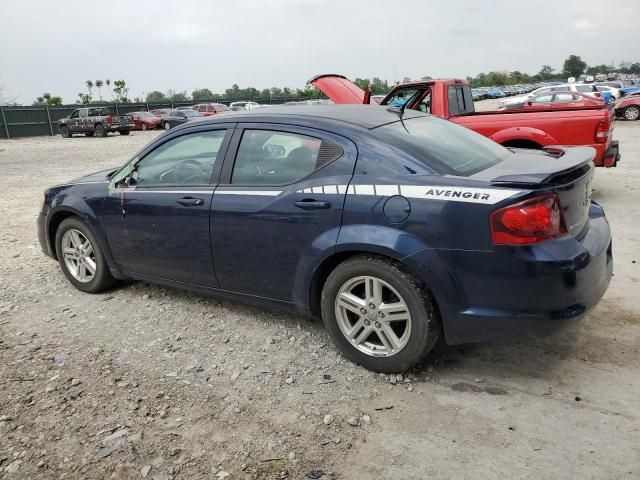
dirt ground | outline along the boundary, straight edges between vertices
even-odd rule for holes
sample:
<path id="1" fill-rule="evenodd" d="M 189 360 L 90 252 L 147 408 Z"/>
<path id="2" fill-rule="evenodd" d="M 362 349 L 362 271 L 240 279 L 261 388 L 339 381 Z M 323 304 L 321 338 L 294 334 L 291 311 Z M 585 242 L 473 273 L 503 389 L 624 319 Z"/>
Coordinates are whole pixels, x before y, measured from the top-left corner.
<path id="1" fill-rule="evenodd" d="M 55 262 L 40 253 L 35 223 L 45 187 L 97 170 L 119 165 L 155 136 L 154 132 L 136 132 L 127 137 L 61 139 L 44 137 L 0 142 L 0 478 L 285 479 L 470 479 L 521 478 L 640 479 L 640 200 L 640 123 L 618 122 L 614 136 L 621 141 L 623 160 L 616 169 L 596 171 L 594 199 L 604 205 L 613 229 L 615 276 L 604 299 L 583 322 L 553 337 L 500 344 L 448 347 L 437 361 L 424 364 L 402 377 L 375 374 L 343 360 L 320 324 L 289 315 L 140 283 L 127 283 L 99 296 L 80 293 L 69 284 Z"/>

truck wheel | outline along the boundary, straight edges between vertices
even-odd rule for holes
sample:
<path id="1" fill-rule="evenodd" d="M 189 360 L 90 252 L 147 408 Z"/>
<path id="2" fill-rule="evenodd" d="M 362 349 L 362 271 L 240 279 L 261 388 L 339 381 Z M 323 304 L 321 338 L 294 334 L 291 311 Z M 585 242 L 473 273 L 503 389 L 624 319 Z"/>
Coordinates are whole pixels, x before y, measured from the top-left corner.
<path id="1" fill-rule="evenodd" d="M 120 135 L 129 135 L 130 131 L 128 130 L 119 130 Z"/>
<path id="2" fill-rule="evenodd" d="M 169 130 L 171 127 L 169 122 L 165 122 L 164 124 L 164 128 L 165 130 Z"/>
<path id="3" fill-rule="evenodd" d="M 323 322 L 337 345 L 346 357 L 370 370 L 387 373 L 403 372 L 421 360 L 435 346 L 441 331 L 439 316 L 431 295 L 414 277 L 397 264 L 385 259 L 369 256 L 359 256 L 348 260 L 337 266 L 327 279 L 322 291 L 321 306 Z"/>
<path id="4" fill-rule="evenodd" d="M 95 128 L 95 136 L 100 137 L 106 137 L 107 133 L 103 126 L 104 125 L 98 124 Z"/>
<path id="5" fill-rule="evenodd" d="M 69 127 L 64 126 L 60 128 L 60 130 L 61 136 L 64 138 L 71 138 L 71 133 L 68 128 Z"/>
<path id="6" fill-rule="evenodd" d="M 636 105 L 632 105 L 627 107 L 626 107 L 623 112 L 624 118 L 627 120 L 637 120 L 640 116 L 640 107 Z"/>

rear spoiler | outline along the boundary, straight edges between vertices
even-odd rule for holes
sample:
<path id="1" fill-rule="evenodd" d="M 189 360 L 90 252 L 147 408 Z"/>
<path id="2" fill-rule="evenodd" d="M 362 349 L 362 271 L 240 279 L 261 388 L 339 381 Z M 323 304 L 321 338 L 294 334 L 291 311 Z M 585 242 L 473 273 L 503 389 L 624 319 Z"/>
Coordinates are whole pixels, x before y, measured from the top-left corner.
<path id="1" fill-rule="evenodd" d="M 547 155 L 556 159 L 553 164 L 553 168 L 544 169 L 548 171 L 540 171 L 535 163 L 527 168 L 522 168 L 519 173 L 514 173 L 506 175 L 502 175 L 491 179 L 490 183 L 497 186 L 516 185 L 532 185 L 549 184 L 559 180 L 569 174 L 577 178 L 593 168 L 593 161 L 596 155 L 596 150 L 591 147 L 575 147 L 555 146 L 546 146 L 542 149 Z"/>

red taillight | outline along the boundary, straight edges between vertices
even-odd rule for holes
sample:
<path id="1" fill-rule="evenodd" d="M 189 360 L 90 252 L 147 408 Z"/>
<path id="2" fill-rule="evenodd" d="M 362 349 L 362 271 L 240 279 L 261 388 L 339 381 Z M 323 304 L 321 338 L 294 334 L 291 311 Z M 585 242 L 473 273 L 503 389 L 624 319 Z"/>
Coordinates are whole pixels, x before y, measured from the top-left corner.
<path id="1" fill-rule="evenodd" d="M 609 133 L 609 123 L 605 121 L 602 121 L 597 124 L 594 140 L 597 143 L 606 143 L 608 139 Z"/>
<path id="2" fill-rule="evenodd" d="M 559 237 L 567 233 L 558 195 L 553 194 L 535 198 L 499 209 L 493 212 L 490 217 L 492 243 L 496 245 L 531 245 L 542 241 Z"/>

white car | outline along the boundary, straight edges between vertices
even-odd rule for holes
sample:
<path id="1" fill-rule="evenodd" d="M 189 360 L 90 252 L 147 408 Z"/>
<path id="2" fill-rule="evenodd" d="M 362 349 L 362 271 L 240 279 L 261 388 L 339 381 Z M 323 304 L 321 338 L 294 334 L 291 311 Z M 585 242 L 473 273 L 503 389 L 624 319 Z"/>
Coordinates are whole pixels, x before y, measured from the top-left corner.
<path id="1" fill-rule="evenodd" d="M 235 111 L 242 110 L 250 110 L 255 108 L 259 108 L 263 105 L 261 105 L 256 102 L 250 101 L 237 101 L 239 102 L 234 102 L 229 105 L 230 109 Z"/>
<path id="2" fill-rule="evenodd" d="M 606 91 L 611 93 L 615 99 L 617 99 L 621 98 L 622 94 L 619 88 L 611 87 L 613 86 L 595 84 L 597 90 L 601 92 Z"/>

